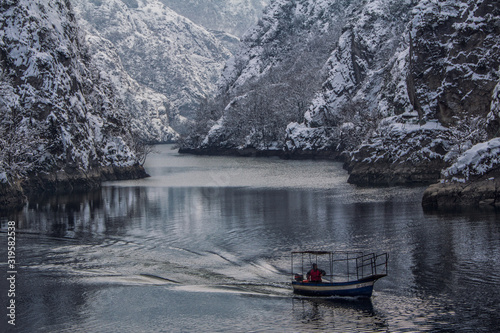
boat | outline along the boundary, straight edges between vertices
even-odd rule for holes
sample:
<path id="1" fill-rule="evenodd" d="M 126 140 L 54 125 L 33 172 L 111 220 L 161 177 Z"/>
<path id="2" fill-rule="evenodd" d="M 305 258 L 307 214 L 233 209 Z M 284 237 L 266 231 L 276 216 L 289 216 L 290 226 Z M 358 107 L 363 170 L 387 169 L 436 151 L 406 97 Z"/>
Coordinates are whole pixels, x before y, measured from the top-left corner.
<path id="1" fill-rule="evenodd" d="M 349 251 L 293 251 L 291 254 L 292 287 L 295 294 L 303 296 L 336 297 L 342 297 L 347 296 L 352 297 L 371 298 L 375 282 L 381 278 L 387 276 L 388 253 L 377 254 L 373 253 L 365 254 L 363 252 Z M 320 278 L 321 282 L 314 282 L 307 280 L 307 273 L 316 262 L 318 268 L 323 270 L 324 275 Z"/>

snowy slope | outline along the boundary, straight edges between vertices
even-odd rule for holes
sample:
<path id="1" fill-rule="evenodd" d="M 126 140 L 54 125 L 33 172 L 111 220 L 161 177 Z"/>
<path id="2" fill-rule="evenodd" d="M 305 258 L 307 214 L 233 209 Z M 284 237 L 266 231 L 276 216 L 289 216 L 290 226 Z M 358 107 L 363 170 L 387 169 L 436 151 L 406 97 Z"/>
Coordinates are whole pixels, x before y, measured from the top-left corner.
<path id="1" fill-rule="evenodd" d="M 176 13 L 157 0 L 142 0 L 132 1 L 110 0 L 106 1 L 72 0 L 79 19 L 90 33 L 111 41 L 114 45 L 125 69 L 138 83 L 166 96 L 170 103 L 170 118 L 176 118 L 176 114 L 190 118 L 194 115 L 194 110 L 202 100 L 213 93 L 216 83 L 225 60 L 230 56 L 229 52 L 213 34 Z M 175 129 L 179 129 L 182 124 L 171 123 Z"/>
<path id="2" fill-rule="evenodd" d="M 414 117 L 406 89 L 406 73 L 408 66 L 406 59 L 408 54 L 404 32 L 412 6 L 412 1 L 373 0 L 361 3 L 352 2 L 346 9 L 346 20 L 339 26 L 342 31 L 336 46 L 326 63 L 327 74 L 321 90 L 312 101 L 305 115 L 303 124 L 292 125 L 297 129 L 293 132 L 288 132 L 285 149 L 292 155 L 311 148 L 311 142 L 325 142 L 320 146 L 316 145 L 315 150 L 335 151 L 340 150 L 352 151 L 369 135 L 374 132 L 380 119 L 404 113 L 409 117 Z M 328 128 L 329 140 L 318 137 Z M 312 135 L 304 135 L 298 128 L 310 131 Z"/>
<path id="3" fill-rule="evenodd" d="M 163 4 L 196 23 L 210 30 L 222 31 L 239 37 L 243 35 L 247 29 L 256 23 L 261 14 L 263 9 L 270 1 L 268 0 L 160 0 Z"/>
<path id="4" fill-rule="evenodd" d="M 124 112 L 123 104 L 110 83 L 101 78 L 91 58 L 83 36 L 67 1 L 20 0 L 3 3 L 0 14 L 0 93 L 0 110 L 1 114 L 0 133 L 0 173 L 2 179 L 12 184 L 21 178 L 28 182 L 38 182 L 37 189 L 47 183 L 68 182 L 77 182 L 84 186 L 93 181 L 99 180 L 105 173 L 109 176 L 121 169 L 134 168 L 139 164 L 130 128 L 126 125 L 129 121 L 128 113 Z"/>
<path id="5" fill-rule="evenodd" d="M 99 69 L 99 75 L 111 83 L 122 99 L 126 108 L 133 116 L 131 120 L 133 132 L 137 134 L 141 140 L 151 143 L 160 142 L 168 142 L 176 139 L 178 136 L 177 132 L 169 125 L 181 122 L 179 115 L 171 112 L 170 104 L 166 96 L 138 83 L 137 81 L 131 78 L 124 68 L 113 44 L 109 41 L 97 35 L 92 35 L 86 32 L 86 41 L 89 46 L 93 61 Z"/>
<path id="6" fill-rule="evenodd" d="M 409 19 L 410 1 L 356 1 L 316 0 L 280 1 L 272 1 L 258 25 L 246 32 L 240 51 L 227 62 L 220 81 L 219 100 L 229 101 L 222 122 L 229 133 L 240 126 L 232 121 L 236 114 L 250 115 L 253 105 L 277 127 L 268 141 L 274 141 L 273 147 L 285 148 L 291 154 L 297 151 L 310 150 L 333 150 L 346 145 L 339 142 L 341 128 L 350 129 L 359 127 L 357 123 L 364 124 L 364 118 L 391 114 L 388 103 L 409 104 L 403 87 L 405 80 L 400 74 L 405 71 L 404 49 L 401 45 L 405 24 Z M 252 146 L 265 150 L 258 137 L 263 137 L 258 122 L 253 126 L 248 126 L 224 144 L 234 147 Z M 397 81 L 387 82 L 387 77 L 392 74 L 399 77 Z M 217 138 L 212 137 L 202 141 L 217 144 Z M 378 96 L 385 96 L 381 101 L 370 103 Z M 343 126 L 344 118 L 349 119 L 350 124 Z M 352 108 L 362 109 L 361 112 L 351 112 Z M 404 111 L 404 106 L 397 106 Z"/>
<path id="7" fill-rule="evenodd" d="M 500 138 L 493 138 L 495 139 L 475 145 L 461 155 L 453 165 L 443 171 L 443 176 L 447 179 L 453 181 L 463 182 L 485 175 L 492 171 L 498 172 L 500 168 Z"/>
<path id="8" fill-rule="evenodd" d="M 241 48 L 226 64 L 220 81 L 218 94 L 211 108 L 218 110 L 211 115 L 224 115 L 215 126 L 222 126 L 222 131 L 208 130 L 190 137 L 187 141 L 192 146 L 200 145 L 202 149 L 216 147 L 235 149 L 251 147 L 261 150 L 283 148 L 286 127 L 290 122 L 302 119 L 306 108 L 314 94 L 320 88 L 323 77 L 322 70 L 341 32 L 341 26 L 335 24 L 344 20 L 344 11 L 341 5 L 322 1 L 299 0 L 301 1 L 273 1 L 265 10 L 257 25 L 247 31 L 242 40 Z M 219 119 L 200 119 L 210 125 Z M 210 135 L 204 140 L 192 139 L 206 134 Z M 198 126 L 205 129 L 210 126 Z"/>
<path id="9" fill-rule="evenodd" d="M 290 157 L 311 157 L 318 156 L 347 159 L 349 169 L 358 183 L 401 183 L 436 181 L 441 169 L 453 163 L 458 156 L 475 144 L 496 136 L 500 127 L 498 119 L 490 115 L 493 90 L 500 80 L 500 15 L 497 2 L 492 0 L 365 0 L 299 0 L 293 1 L 277 0 L 270 3 L 259 24 L 244 35 L 242 49 L 227 63 L 223 72 L 218 96 L 213 105 L 219 105 L 218 119 L 211 118 L 205 123 L 214 127 L 187 140 L 187 146 L 199 150 L 255 148 L 259 150 L 278 149 Z M 305 68 L 301 56 L 319 64 Z M 399 174 L 390 181 L 387 165 L 392 165 L 391 174 Z"/>

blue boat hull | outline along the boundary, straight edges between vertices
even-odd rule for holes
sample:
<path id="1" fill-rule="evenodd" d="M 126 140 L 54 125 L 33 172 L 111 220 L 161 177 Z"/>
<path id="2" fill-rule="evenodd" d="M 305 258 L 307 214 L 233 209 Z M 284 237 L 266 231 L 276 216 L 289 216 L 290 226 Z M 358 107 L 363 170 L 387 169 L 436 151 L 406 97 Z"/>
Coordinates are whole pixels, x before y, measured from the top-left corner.
<path id="1" fill-rule="evenodd" d="M 295 294 L 306 296 L 319 296 L 323 297 L 336 296 L 364 297 L 371 298 L 374 284 L 383 275 L 379 275 L 373 276 L 359 280 L 347 282 L 338 282 L 330 283 L 326 282 L 318 283 L 293 281 L 292 284 L 293 290 Z"/>

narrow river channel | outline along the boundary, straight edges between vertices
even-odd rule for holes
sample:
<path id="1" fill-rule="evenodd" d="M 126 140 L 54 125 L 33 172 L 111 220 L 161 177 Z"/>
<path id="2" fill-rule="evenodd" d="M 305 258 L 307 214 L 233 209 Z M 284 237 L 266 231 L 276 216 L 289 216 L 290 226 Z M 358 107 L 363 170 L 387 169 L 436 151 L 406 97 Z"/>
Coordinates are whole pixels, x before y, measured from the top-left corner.
<path id="1" fill-rule="evenodd" d="M 419 204 L 424 188 L 360 188 L 347 184 L 347 175 L 341 164 L 328 161 L 289 161 L 272 158 L 247 158 L 180 155 L 169 145 L 161 145 L 148 158 L 146 168 L 151 177 L 147 179 L 106 183 L 99 190 L 62 196 L 46 196 L 30 203 L 22 211 L 1 216 L 0 246 L 2 279 L 0 283 L 2 310 L 0 328 L 6 327 L 8 332 L 384 332 L 495 332 L 500 325 L 500 215 L 494 211 L 439 214 L 425 214 Z M 388 276 L 377 282 L 371 300 L 294 297 L 290 284 L 290 252 L 301 249 L 348 250 L 389 253 Z M 7 325 L 7 221 L 17 222 L 16 247 L 17 272 L 16 289 L 16 328 Z"/>

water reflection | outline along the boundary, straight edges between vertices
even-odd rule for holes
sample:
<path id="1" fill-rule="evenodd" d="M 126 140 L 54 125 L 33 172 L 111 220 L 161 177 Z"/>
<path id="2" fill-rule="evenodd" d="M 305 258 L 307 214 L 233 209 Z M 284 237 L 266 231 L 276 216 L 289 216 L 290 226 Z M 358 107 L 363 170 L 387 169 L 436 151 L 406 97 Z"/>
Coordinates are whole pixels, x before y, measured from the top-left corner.
<path id="1" fill-rule="evenodd" d="M 317 330 L 320 331 L 331 331 L 354 332 L 364 331 L 375 332 L 387 332 L 389 329 L 389 325 L 385 319 L 377 314 L 370 299 L 314 299 L 308 298 L 306 299 L 294 298 L 293 303 L 293 315 L 296 321 L 300 323 L 303 329 L 307 331 Z"/>
<path id="2" fill-rule="evenodd" d="M 8 218 L 18 222 L 19 232 L 39 233 L 53 237 L 66 238 L 85 239 L 110 235 L 120 235 L 125 233 L 131 223 L 130 216 L 134 214 L 133 209 L 141 205 L 141 189 L 125 191 L 119 190 L 109 192 L 98 190 L 85 193 L 73 193 L 69 195 L 59 195 L 43 197 L 38 201 L 30 201 L 23 211 L 11 214 Z"/>
<path id="3" fill-rule="evenodd" d="M 306 163 L 268 159 L 258 161 L 232 158 L 174 157 L 165 152 L 168 159 L 158 155 L 153 161 L 153 177 L 145 180 L 107 184 L 97 191 L 39 198 L 20 211 L 0 218 L 3 231 L 9 219 L 18 222 L 19 252 L 24 272 L 20 288 L 25 305 L 22 316 L 34 329 L 40 323 L 57 332 L 61 322 L 79 323 L 68 328 L 83 327 L 91 331 L 103 326 L 110 332 L 124 331 L 127 326 L 141 330 L 141 322 L 153 331 L 169 326 L 174 331 L 186 330 L 184 324 L 174 316 L 190 319 L 192 330 L 230 325 L 235 315 L 242 320 L 237 323 L 239 331 L 289 328 L 293 331 L 455 331 L 463 329 L 487 332 L 499 327 L 498 308 L 500 276 L 500 228 L 497 213 L 424 214 L 419 203 L 423 189 L 358 189 L 346 184 L 343 170 L 325 162 Z M 389 252 L 389 275 L 377 282 L 373 299 L 367 302 L 294 299 L 289 286 L 290 251 L 309 248 Z M 154 306 L 149 312 L 133 317 L 122 308 L 122 304 L 133 304 L 137 297 Z M 296 174 L 313 174 L 312 180 L 295 179 L 292 186 L 287 186 L 287 179 Z M 113 313 L 121 324 L 115 327 L 106 317 L 105 313 Z M 171 287 L 169 281 L 181 281 L 181 287 Z M 187 303 L 176 309 L 186 299 L 198 306 L 194 308 Z M 208 310 L 203 308 L 200 302 L 215 305 Z M 95 304 L 96 297 L 111 297 Z M 167 306 L 172 316 L 164 315 Z M 320 179 L 329 179 L 326 187 Z M 175 178 L 188 178 L 184 183 Z M 244 164 L 246 172 L 239 172 Z M 5 237 L 0 246 L 5 248 Z"/>

